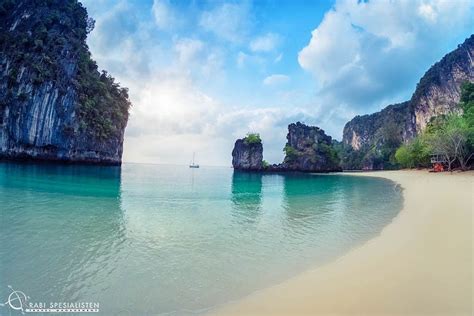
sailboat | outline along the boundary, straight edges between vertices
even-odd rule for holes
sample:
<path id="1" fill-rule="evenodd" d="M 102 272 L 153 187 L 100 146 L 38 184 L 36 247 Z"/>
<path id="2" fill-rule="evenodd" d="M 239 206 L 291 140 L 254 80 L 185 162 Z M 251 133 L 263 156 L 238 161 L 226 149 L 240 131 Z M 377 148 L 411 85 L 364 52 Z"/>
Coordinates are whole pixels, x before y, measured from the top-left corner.
<path id="1" fill-rule="evenodd" d="M 189 168 L 199 168 L 199 164 L 195 164 L 195 154 L 193 151 L 193 158 L 192 162 L 189 166 Z"/>

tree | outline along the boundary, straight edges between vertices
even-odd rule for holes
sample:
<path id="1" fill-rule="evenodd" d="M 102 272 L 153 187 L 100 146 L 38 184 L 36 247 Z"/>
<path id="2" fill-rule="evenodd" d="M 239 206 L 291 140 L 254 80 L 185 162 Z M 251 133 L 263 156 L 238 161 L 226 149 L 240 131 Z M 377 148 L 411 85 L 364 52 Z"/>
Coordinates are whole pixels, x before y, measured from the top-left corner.
<path id="1" fill-rule="evenodd" d="M 283 150 L 285 153 L 285 159 L 284 157 L 285 162 L 288 162 L 293 160 L 297 158 L 298 156 L 298 151 L 294 148 L 288 144 L 286 144 Z"/>
<path id="2" fill-rule="evenodd" d="M 427 140 L 432 149 L 433 154 L 441 155 L 445 158 L 448 165 L 448 170 L 452 171 L 452 165 L 457 159 L 461 167 L 464 171 L 466 169 L 468 161 L 473 155 L 470 151 L 469 142 L 469 130 L 468 125 L 464 117 L 455 114 L 447 115 L 445 122 L 433 129 Z"/>
<path id="3" fill-rule="evenodd" d="M 95 26 L 95 20 L 93 18 L 89 17 L 87 17 L 86 22 L 86 32 L 87 34 L 91 33 Z"/>
<path id="4" fill-rule="evenodd" d="M 465 119 L 469 133 L 468 138 L 469 136 L 469 145 L 472 151 L 474 151 L 474 83 L 467 82 L 462 85 L 462 92 L 460 102 L 460 106 L 463 110 L 463 118 Z"/>
<path id="5" fill-rule="evenodd" d="M 389 121 L 384 124 L 377 132 L 375 136 L 377 140 L 376 144 L 366 156 L 369 160 L 367 161 L 372 161 L 374 166 L 378 168 L 382 167 L 384 169 L 392 169 L 397 167 L 396 162 L 395 153 L 397 149 L 402 143 L 401 131 L 400 126 L 395 123 Z"/>
<path id="6" fill-rule="evenodd" d="M 414 163 L 412 155 L 408 145 L 404 144 L 398 148 L 395 154 L 395 158 L 397 162 L 398 163 L 404 168 L 412 168 L 414 167 Z"/>
<path id="7" fill-rule="evenodd" d="M 415 167 L 424 167 L 429 166 L 430 162 L 430 149 L 427 143 L 426 142 L 426 136 L 425 134 L 421 134 L 416 137 L 410 142 L 410 148 L 411 152 L 414 162 Z"/>
<path id="8" fill-rule="evenodd" d="M 412 140 L 406 144 L 404 144 L 398 148 L 395 154 L 395 158 L 398 164 L 405 168 L 424 167 L 429 165 L 430 157 L 429 158 L 430 149 L 426 142 L 426 138 L 425 134 L 421 134 L 416 137 Z"/>
<path id="9" fill-rule="evenodd" d="M 252 144 L 261 143 L 261 139 L 259 134 L 257 133 L 248 133 L 246 137 L 244 138 L 244 142 L 247 144 Z"/>

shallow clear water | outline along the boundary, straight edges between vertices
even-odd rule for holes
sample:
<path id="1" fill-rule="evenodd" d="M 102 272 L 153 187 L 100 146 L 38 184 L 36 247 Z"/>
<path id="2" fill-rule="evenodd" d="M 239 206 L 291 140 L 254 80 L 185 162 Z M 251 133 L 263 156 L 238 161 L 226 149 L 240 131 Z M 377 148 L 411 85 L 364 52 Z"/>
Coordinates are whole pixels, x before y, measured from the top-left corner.
<path id="1" fill-rule="evenodd" d="M 402 195 L 393 182 L 384 179 L 333 175 L 288 174 L 278 175 L 233 172 L 231 168 L 210 168 L 191 169 L 187 167 L 131 164 L 115 167 L 65 166 L 0 163 L 0 301 L 4 302 L 11 291 L 7 285 L 26 293 L 32 301 L 99 302 L 101 312 L 108 315 L 173 313 L 182 314 L 204 311 L 209 308 L 241 297 L 297 274 L 308 268 L 334 259 L 375 236 L 396 216 L 402 206 Z"/>

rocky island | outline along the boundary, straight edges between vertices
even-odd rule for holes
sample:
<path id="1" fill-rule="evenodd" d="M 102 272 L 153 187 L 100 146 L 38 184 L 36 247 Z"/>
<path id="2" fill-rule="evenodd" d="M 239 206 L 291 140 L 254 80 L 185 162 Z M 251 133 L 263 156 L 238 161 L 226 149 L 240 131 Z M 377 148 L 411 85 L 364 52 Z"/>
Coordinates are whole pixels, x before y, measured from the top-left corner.
<path id="1" fill-rule="evenodd" d="M 263 161 L 263 148 L 261 140 L 258 134 L 248 134 L 246 138 L 238 139 L 235 143 L 232 153 L 233 158 L 232 163 L 234 169 L 239 170 L 277 172 L 295 171 L 312 172 L 324 172 L 341 171 L 338 155 L 332 144 L 332 138 L 326 134 L 322 129 L 297 122 L 293 123 L 288 126 L 287 142 L 284 148 L 285 156 L 284 161 L 279 164 L 269 165 Z"/>
<path id="2" fill-rule="evenodd" d="M 244 139 L 238 139 L 235 143 L 232 153 L 233 158 L 232 163 L 234 169 L 241 170 L 251 170 L 258 171 L 263 169 L 263 149 L 262 142 L 258 134 L 248 134 Z"/>
<path id="3" fill-rule="evenodd" d="M 123 137 L 129 114 L 130 103 L 127 89 L 119 86 L 106 71 L 99 72 L 96 62 L 92 60 L 86 41 L 87 34 L 94 28 L 94 20 L 88 17 L 86 9 L 76 0 L 29 1 L 25 0 L 3 2 L 0 12 L 0 159 L 25 159 L 104 164 L 120 164 L 122 159 Z"/>
<path id="4" fill-rule="evenodd" d="M 294 171 L 320 172 L 341 171 L 339 164 L 339 158 L 337 153 L 332 144 L 332 137 L 325 134 L 324 130 L 314 126 L 309 126 L 299 122 L 288 125 L 287 142 L 284 149 L 285 155 L 284 161 L 279 167 L 280 169 Z"/>

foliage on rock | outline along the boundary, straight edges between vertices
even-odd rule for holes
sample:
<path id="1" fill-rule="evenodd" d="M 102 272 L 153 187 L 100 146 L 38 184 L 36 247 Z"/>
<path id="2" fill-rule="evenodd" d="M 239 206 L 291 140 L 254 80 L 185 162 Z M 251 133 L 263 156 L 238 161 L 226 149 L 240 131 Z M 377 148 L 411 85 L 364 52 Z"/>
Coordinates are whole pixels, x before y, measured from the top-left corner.
<path id="1" fill-rule="evenodd" d="M 259 134 L 257 133 L 248 133 L 244 139 L 244 142 L 247 144 L 255 144 L 260 143 L 262 142 Z"/>
<path id="2" fill-rule="evenodd" d="M 65 94 L 68 88 L 74 87 L 77 97 L 76 108 L 79 130 L 98 139 L 105 139 L 120 132 L 126 125 L 130 103 L 127 89 L 119 86 L 111 76 L 104 71 L 100 74 L 96 62 L 92 59 L 86 43 L 87 34 L 93 30 L 94 20 L 89 17 L 85 8 L 76 0 L 37 0 L 33 1 L 7 0 L 0 3 L 0 49 L 2 57 L 8 60 L 9 73 L 8 82 L 9 95 L 1 101 L 4 105 L 15 99 L 21 101 L 27 100 L 30 96 L 31 91 L 15 95 L 11 94 L 23 73 L 27 73 L 29 82 L 37 87 L 52 82 L 58 87 L 60 93 Z"/>

